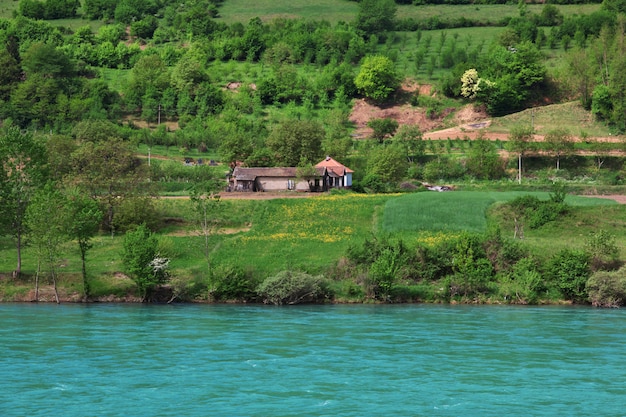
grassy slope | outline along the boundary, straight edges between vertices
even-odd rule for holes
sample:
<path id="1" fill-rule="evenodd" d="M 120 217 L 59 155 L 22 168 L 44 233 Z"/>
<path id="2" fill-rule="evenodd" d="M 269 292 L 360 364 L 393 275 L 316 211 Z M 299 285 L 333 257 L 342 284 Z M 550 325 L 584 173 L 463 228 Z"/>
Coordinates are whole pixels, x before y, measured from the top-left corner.
<path id="1" fill-rule="evenodd" d="M 226 0 L 220 8 L 220 15 L 222 20 L 227 23 L 239 22 L 245 23 L 256 16 L 267 22 L 275 18 L 306 18 L 314 20 L 326 20 L 332 23 L 342 21 L 349 22 L 353 21 L 358 11 L 358 3 L 345 0 L 261 0 L 253 2 L 246 0 Z M 502 19 L 519 15 L 519 10 L 516 3 L 501 5 L 424 5 L 420 6 L 406 5 L 399 5 L 396 16 L 400 18 L 411 18 L 421 21 L 434 17 L 438 17 L 442 20 L 456 19 L 464 17 L 470 20 L 480 20 L 486 22 L 497 22 Z M 556 5 L 565 16 L 576 14 L 587 14 L 599 9 L 599 4 L 587 5 Z M 540 14 L 543 6 L 539 4 L 529 4 L 528 9 L 530 13 Z"/>
<path id="2" fill-rule="evenodd" d="M 512 220 L 503 216 L 496 203 L 512 199 L 524 192 L 452 192 L 446 193 L 425 192 L 398 196 L 390 195 L 355 195 L 316 197 L 305 199 L 248 200 L 223 201 L 219 212 L 221 231 L 210 238 L 210 261 L 213 266 L 238 266 L 254 272 L 260 278 L 288 269 L 320 273 L 340 259 L 351 245 L 358 244 L 371 234 L 381 230 L 410 241 L 420 240 L 427 243 L 462 230 L 483 231 L 489 221 L 498 224 L 505 235 L 513 234 Z M 607 200 L 568 196 L 567 202 L 574 207 L 565 218 L 536 230 L 525 229 L 525 242 L 537 256 L 548 256 L 563 248 L 581 247 L 590 231 L 608 230 L 616 235 L 618 244 L 626 240 L 626 207 Z M 164 200 L 159 203 L 164 215 L 173 220 L 161 236 L 163 254 L 172 259 L 171 268 L 174 277 L 205 277 L 207 272 L 203 238 L 193 225 L 189 200 Z M 113 290 L 123 296 L 134 284 L 117 273 L 123 271 L 120 259 L 122 237 L 99 236 L 94 241 L 94 249 L 88 253 L 88 270 L 93 280 L 92 287 L 96 295 L 104 295 Z M 75 244 L 68 244 L 62 260 L 60 286 L 77 293 L 81 292 L 80 262 Z M 7 273 L 15 268 L 15 251 L 10 241 L 5 238 L 0 241 L 0 271 Z M 36 259 L 31 248 L 25 247 L 23 271 L 31 275 L 36 271 Z M 11 280 L 0 281 L 0 295 L 7 291 L 17 291 Z M 31 277 L 25 284 L 28 289 L 34 285 Z M 547 199 L 548 193 L 533 193 Z"/>
<path id="3" fill-rule="evenodd" d="M 410 239 L 419 239 L 424 235 L 428 236 L 441 231 L 452 233 L 465 230 L 479 232 L 485 231 L 489 222 L 498 225 L 505 236 L 513 236 L 514 227 L 513 220 L 504 216 L 497 203 L 508 201 L 520 195 L 531 194 L 546 200 L 550 193 L 532 192 L 461 192 L 410 194 L 388 201 L 386 205 L 382 225 L 383 230 Z M 556 222 L 550 223 L 536 230 L 525 228 L 525 242 L 538 256 L 547 256 L 565 248 L 581 248 L 589 233 L 600 230 L 606 230 L 616 235 L 618 244 L 626 241 L 626 207 L 611 200 L 606 200 L 569 195 L 565 200 L 572 208 L 568 215 Z M 626 248 L 622 248 L 622 256 L 626 255 Z"/>
<path id="4" fill-rule="evenodd" d="M 486 211 L 493 203 L 509 201 L 519 196 L 531 194 L 541 199 L 548 199 L 550 193 L 544 192 L 523 192 L 519 191 L 501 192 L 489 192 L 459 191 L 439 193 L 435 192 L 408 194 L 399 198 L 389 200 L 385 207 L 385 213 L 382 225 L 383 230 L 389 232 L 421 231 L 425 230 L 434 231 L 459 231 L 464 230 L 480 232 L 485 231 L 487 226 Z M 574 207 L 605 205 L 616 205 L 615 201 L 573 196 L 568 196 L 566 202 Z"/>

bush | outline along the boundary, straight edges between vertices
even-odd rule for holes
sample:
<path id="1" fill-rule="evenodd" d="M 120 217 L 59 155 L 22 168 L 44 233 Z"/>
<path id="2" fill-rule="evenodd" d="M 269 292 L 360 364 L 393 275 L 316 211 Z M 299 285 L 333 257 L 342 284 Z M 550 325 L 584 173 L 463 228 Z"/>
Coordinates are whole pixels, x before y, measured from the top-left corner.
<path id="1" fill-rule="evenodd" d="M 585 249 L 591 258 L 591 267 L 593 271 L 616 269 L 619 263 L 619 250 L 616 243 L 616 239 L 614 235 L 603 230 L 592 232 L 587 238 L 585 244 Z"/>
<path id="2" fill-rule="evenodd" d="M 518 303 L 527 304 L 534 304 L 537 302 L 539 293 L 545 289 L 545 283 L 538 269 L 537 262 L 531 258 L 523 258 L 516 263 L 513 267 L 509 277 L 511 281 L 514 294 Z"/>
<path id="3" fill-rule="evenodd" d="M 623 306 L 626 302 L 626 268 L 621 268 L 620 270 L 611 272 L 601 271 L 594 273 L 589 279 L 586 284 L 586 290 L 589 295 L 589 300 L 594 306 L 603 307 L 614 307 Z"/>
<path id="4" fill-rule="evenodd" d="M 113 221 L 115 230 L 124 232 L 134 228 L 142 224 L 146 225 L 151 230 L 157 230 L 159 221 L 159 215 L 154 203 L 154 199 L 150 198 L 134 197 L 128 197 L 123 200 L 117 208 Z"/>
<path id="5" fill-rule="evenodd" d="M 136 284 L 140 295 L 143 301 L 147 301 L 157 285 L 166 281 L 168 275 L 167 270 L 169 260 L 166 258 L 160 258 L 157 252 L 158 238 L 144 225 L 140 225 L 133 230 L 126 232 L 123 242 L 122 258 L 125 269 L 131 278 Z"/>
<path id="6" fill-rule="evenodd" d="M 257 283 L 251 275 L 245 272 L 242 268 L 235 266 L 217 266 L 211 272 L 211 287 L 209 290 L 210 296 L 217 301 L 253 301 L 256 295 L 255 290 Z"/>
<path id="7" fill-rule="evenodd" d="M 590 256 L 584 251 L 578 250 L 564 249 L 548 261 L 547 269 L 547 273 L 550 279 L 559 289 L 563 296 L 567 299 L 577 302 L 587 301 L 586 284 L 591 272 L 590 265 Z"/>
<path id="8" fill-rule="evenodd" d="M 425 164 L 423 170 L 423 175 L 425 180 L 431 182 L 436 182 L 442 180 L 453 180 L 462 178 L 465 174 L 465 168 L 458 162 L 450 158 L 440 157 Z"/>
<path id="9" fill-rule="evenodd" d="M 556 220 L 561 216 L 567 213 L 569 206 L 562 202 L 562 198 L 558 195 L 552 194 L 550 201 L 540 201 L 537 197 L 529 195 L 521 196 L 514 199 L 509 204 L 516 215 L 522 217 L 528 224 L 531 229 L 536 229 L 552 221 Z"/>
<path id="10" fill-rule="evenodd" d="M 275 275 L 264 280 L 257 288 L 257 292 L 265 304 L 273 304 L 277 305 L 292 304 L 297 304 L 311 302 L 318 302 L 330 299 L 332 295 L 325 280 L 320 276 L 313 276 L 303 272 L 283 271 Z"/>

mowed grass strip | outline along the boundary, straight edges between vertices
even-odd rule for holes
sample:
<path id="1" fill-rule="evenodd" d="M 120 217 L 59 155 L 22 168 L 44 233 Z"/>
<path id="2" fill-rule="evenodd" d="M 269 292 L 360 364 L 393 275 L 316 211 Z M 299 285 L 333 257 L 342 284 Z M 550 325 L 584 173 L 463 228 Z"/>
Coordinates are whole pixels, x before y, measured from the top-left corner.
<path id="1" fill-rule="evenodd" d="M 496 202 L 506 202 L 523 195 L 533 195 L 541 199 L 548 199 L 550 194 L 546 192 L 488 192 L 454 191 L 452 192 L 426 192 L 410 194 L 397 198 L 388 200 L 385 206 L 382 224 L 382 230 L 391 233 L 402 232 L 437 231 L 464 231 L 481 232 L 487 229 L 487 209 Z M 613 205 L 618 204 L 611 200 L 599 199 L 575 196 L 567 196 L 566 203 L 573 206 L 586 206 Z"/>

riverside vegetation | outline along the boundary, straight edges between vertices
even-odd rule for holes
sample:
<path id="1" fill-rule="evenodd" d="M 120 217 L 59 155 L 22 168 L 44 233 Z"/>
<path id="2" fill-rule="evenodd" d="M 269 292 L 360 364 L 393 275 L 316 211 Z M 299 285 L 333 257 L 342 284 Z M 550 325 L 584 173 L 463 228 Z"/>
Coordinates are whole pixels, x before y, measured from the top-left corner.
<path id="1" fill-rule="evenodd" d="M 257 3 L 263 10 L 248 20 L 238 0 L 177 2 L 0 0 L 1 73 L 0 196 L 0 288 L 3 300 L 104 300 L 223 301 L 283 303 L 312 302 L 482 302 L 515 303 L 572 302 L 611 306 L 624 304 L 626 277 L 622 266 L 622 207 L 603 200 L 575 198 L 570 194 L 623 192 L 623 157 L 626 114 L 623 107 L 624 1 L 568 5 L 486 4 L 437 6 L 390 0 L 341 1 L 329 16 L 327 1 L 303 9 L 303 16 L 285 15 L 285 2 Z M 305 199 L 231 200 L 218 198 L 230 165 L 308 167 L 328 154 L 355 170 L 353 192 Z M 424 140 L 424 128 L 385 117 L 368 120 L 371 136 L 355 138 L 350 115 L 355 100 L 365 100 L 381 108 L 409 108 L 431 127 L 450 127 L 458 110 L 469 108 L 492 119 L 474 138 L 464 131 L 442 140 Z M 420 193 L 425 182 L 452 185 L 452 193 Z M 430 94 L 405 88 L 407 84 L 431 85 Z M 217 163 L 182 164 L 183 159 Z M 166 199 L 161 196 L 182 196 L 190 199 Z"/>

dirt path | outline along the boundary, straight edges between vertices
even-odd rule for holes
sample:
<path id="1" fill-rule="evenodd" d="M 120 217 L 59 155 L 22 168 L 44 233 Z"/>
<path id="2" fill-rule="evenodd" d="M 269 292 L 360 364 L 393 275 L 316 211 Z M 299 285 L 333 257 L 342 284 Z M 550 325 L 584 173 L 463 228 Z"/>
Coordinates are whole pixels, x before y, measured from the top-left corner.
<path id="1" fill-rule="evenodd" d="M 584 195 L 584 197 L 596 198 L 609 199 L 613 200 L 620 204 L 626 204 L 626 195 Z"/>
<path id="2" fill-rule="evenodd" d="M 221 199 L 234 200 L 266 200 L 284 198 L 312 198 L 327 195 L 324 193 L 298 192 L 290 192 L 287 191 L 283 192 L 220 192 L 219 194 Z M 159 198 L 168 199 L 179 199 L 186 200 L 190 198 L 189 196 L 162 196 Z"/>

